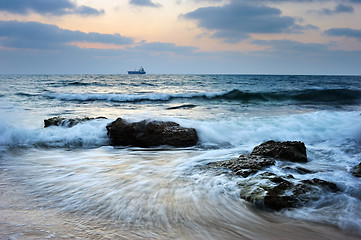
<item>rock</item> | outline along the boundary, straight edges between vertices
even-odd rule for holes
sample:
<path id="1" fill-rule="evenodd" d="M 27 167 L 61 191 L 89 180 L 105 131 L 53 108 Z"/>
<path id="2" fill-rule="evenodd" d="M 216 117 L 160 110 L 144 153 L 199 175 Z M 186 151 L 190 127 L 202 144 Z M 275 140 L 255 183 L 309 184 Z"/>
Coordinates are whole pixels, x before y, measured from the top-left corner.
<path id="1" fill-rule="evenodd" d="M 307 160 L 306 148 L 303 142 L 295 141 L 277 142 L 272 140 L 261 144 L 255 147 L 251 153 L 251 155 L 257 155 L 271 157 L 279 160 L 283 160 L 287 161 L 304 163 L 308 161 Z"/>
<path id="2" fill-rule="evenodd" d="M 152 121 L 143 121 L 130 123 L 121 118 L 119 118 L 107 126 L 107 133 L 113 146 L 127 146 L 129 145 L 143 147 L 148 147 L 166 145 L 177 147 L 187 147 L 196 145 L 198 142 L 198 136 L 196 130 L 193 128 L 185 128 L 174 122 Z"/>
<path id="3" fill-rule="evenodd" d="M 275 160 L 274 159 L 261 156 L 251 155 L 252 156 L 246 155 L 240 155 L 239 157 L 234 159 L 223 161 L 213 163 L 209 164 L 214 167 L 222 167 L 227 168 L 231 170 L 237 175 L 239 175 L 243 177 L 247 177 L 252 174 L 257 173 L 258 171 L 267 167 L 275 164 Z"/>
<path id="4" fill-rule="evenodd" d="M 106 119 L 105 117 L 89 118 L 90 117 L 81 118 L 77 118 L 69 119 L 61 117 L 52 117 L 54 118 L 45 119 L 44 122 L 44 126 L 45 128 L 51 126 L 57 126 L 72 127 L 82 122 L 98 119 Z"/>
<path id="5" fill-rule="evenodd" d="M 307 184 L 320 187 L 331 192 L 338 192 L 339 190 L 339 189 L 335 183 L 333 183 L 323 180 L 315 178 L 311 179 L 313 180 L 303 180 L 300 182 Z"/>
<path id="6" fill-rule="evenodd" d="M 241 155 L 237 158 L 229 160 L 210 163 L 206 166 L 213 167 L 230 169 L 233 174 L 244 177 L 237 183 L 241 190 L 240 197 L 245 200 L 250 202 L 261 208 L 269 209 L 278 211 L 283 209 L 299 207 L 304 205 L 311 201 L 317 201 L 327 192 L 337 192 L 339 190 L 336 184 L 331 182 L 315 178 L 307 180 L 300 179 L 296 179 L 291 173 L 311 174 L 315 172 L 292 163 L 293 162 L 306 162 L 307 160 L 305 145 L 301 142 L 281 142 L 269 141 L 256 146 L 250 155 Z M 292 165 L 282 167 L 282 176 L 277 175 L 268 171 L 267 167 L 276 166 L 276 160 L 286 160 L 291 162 L 280 165 Z"/>
<path id="7" fill-rule="evenodd" d="M 356 177 L 361 177 L 361 162 L 360 164 L 354 167 L 351 171 L 352 174 Z"/>
<path id="8" fill-rule="evenodd" d="M 299 207 L 304 205 L 311 200 L 316 201 L 322 197 L 325 191 L 332 192 L 337 192 L 339 190 L 336 184 L 323 180 L 315 178 L 311 180 L 298 181 L 289 176 L 283 176 L 281 177 L 269 172 L 265 172 L 240 182 L 238 184 L 241 188 L 241 198 L 254 204 L 259 207 L 278 211 L 284 209 Z"/>
<path id="9" fill-rule="evenodd" d="M 287 166 L 287 167 L 282 168 L 286 171 L 288 171 L 300 174 L 308 174 L 317 173 L 314 171 L 310 170 L 303 167 L 298 166 L 294 167 Z"/>
<path id="10" fill-rule="evenodd" d="M 183 109 L 189 109 L 197 107 L 197 105 L 191 104 L 183 104 L 185 105 L 181 105 L 172 107 L 168 107 L 167 110 Z"/>

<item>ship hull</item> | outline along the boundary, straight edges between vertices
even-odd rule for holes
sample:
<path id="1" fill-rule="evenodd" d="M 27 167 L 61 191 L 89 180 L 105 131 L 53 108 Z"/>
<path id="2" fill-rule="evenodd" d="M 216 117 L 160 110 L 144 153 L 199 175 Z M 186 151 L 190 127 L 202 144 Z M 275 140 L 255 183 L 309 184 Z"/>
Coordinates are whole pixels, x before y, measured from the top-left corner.
<path id="1" fill-rule="evenodd" d="M 145 70 L 144 72 L 138 71 L 137 71 L 128 71 L 128 74 L 146 74 Z"/>

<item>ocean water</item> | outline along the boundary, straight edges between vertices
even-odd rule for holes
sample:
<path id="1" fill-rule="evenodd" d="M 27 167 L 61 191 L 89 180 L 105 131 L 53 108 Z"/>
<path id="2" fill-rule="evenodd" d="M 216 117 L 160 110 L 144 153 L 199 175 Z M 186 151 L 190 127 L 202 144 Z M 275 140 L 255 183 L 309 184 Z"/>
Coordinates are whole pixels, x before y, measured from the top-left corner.
<path id="1" fill-rule="evenodd" d="M 353 176 L 349 171 L 361 162 L 361 76 L 226 75 L 0 75 L 0 229 L 1 239 L 178 239 L 357 239 L 361 237 L 361 179 Z M 301 179 L 318 178 L 336 183 L 341 190 L 337 193 L 327 193 L 316 202 L 311 202 L 300 208 L 273 212 L 257 209 L 239 197 L 242 190 L 237 185 L 241 178 L 224 173 L 219 175 L 205 167 L 210 162 L 230 159 L 251 152 L 253 147 L 267 140 L 288 141 L 302 141 L 306 144 L 309 161 L 301 166 L 313 170 L 312 174 L 296 175 Z M 145 119 L 174 121 L 185 127 L 195 127 L 200 139 L 198 146 L 186 148 L 176 148 L 165 146 L 150 148 L 110 146 L 105 126 L 119 117 L 133 122 Z M 108 118 L 88 121 L 69 128 L 63 126 L 44 128 L 43 119 L 59 116 L 70 118 L 102 116 Z M 286 173 L 277 165 L 269 170 L 281 175 Z"/>

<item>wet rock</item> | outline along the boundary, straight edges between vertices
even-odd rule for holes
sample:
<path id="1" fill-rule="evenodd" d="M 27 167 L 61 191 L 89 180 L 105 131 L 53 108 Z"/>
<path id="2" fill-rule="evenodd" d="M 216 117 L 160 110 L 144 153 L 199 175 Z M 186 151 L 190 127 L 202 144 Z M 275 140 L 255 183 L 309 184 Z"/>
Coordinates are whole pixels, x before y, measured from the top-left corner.
<path id="1" fill-rule="evenodd" d="M 209 167 L 226 168 L 230 169 L 233 174 L 244 177 L 237 183 L 241 190 L 240 198 L 250 202 L 261 208 L 276 210 L 299 207 L 304 205 L 311 201 L 317 201 L 327 192 L 333 193 L 339 191 L 338 186 L 334 183 L 315 178 L 307 180 L 301 179 L 296 179 L 291 173 L 300 173 L 304 175 L 313 173 L 315 172 L 292 163 L 293 162 L 306 162 L 307 160 L 305 145 L 301 142 L 281 142 L 269 141 L 257 146 L 256 146 L 250 155 L 241 155 L 237 158 L 208 164 Z M 282 167 L 281 175 L 269 172 L 269 167 L 276 166 L 277 160 L 283 161 L 286 160 L 290 162 L 281 164 L 290 166 Z"/>
<path id="2" fill-rule="evenodd" d="M 331 192 L 336 192 L 340 191 L 336 184 L 334 183 L 319 179 L 315 178 L 314 178 L 310 180 L 305 180 L 301 181 L 302 183 L 311 185 L 320 187 L 321 188 Z"/>
<path id="3" fill-rule="evenodd" d="M 298 162 L 303 163 L 307 162 L 307 159 L 306 148 L 303 142 L 295 141 L 277 142 L 272 140 L 261 144 L 255 147 L 251 153 L 251 155 L 257 155 L 275 158 L 276 159 L 294 162 Z"/>
<path id="4" fill-rule="evenodd" d="M 336 184 L 323 180 L 315 178 L 311 180 L 298 181 L 295 179 L 288 176 L 278 176 L 275 174 L 267 172 L 254 176 L 237 184 L 241 187 L 241 198 L 253 203 L 257 206 L 261 208 L 269 209 L 278 211 L 284 209 L 299 207 L 304 205 L 311 200 L 316 201 L 321 198 L 325 191 L 336 192 L 339 190 Z"/>
<path id="5" fill-rule="evenodd" d="M 171 107 L 168 107 L 167 110 L 183 109 L 189 109 L 197 107 L 197 105 L 191 104 L 185 104 L 183 105 Z"/>
<path id="6" fill-rule="evenodd" d="M 356 177 L 361 177 L 361 162 L 360 164 L 354 167 L 351 171 L 352 174 Z"/>
<path id="7" fill-rule="evenodd" d="M 148 147 L 166 145 L 177 147 L 187 147 L 196 145 L 198 142 L 198 136 L 196 130 L 193 128 L 185 128 L 174 122 L 152 121 L 143 121 L 130 123 L 121 118 L 119 118 L 107 126 L 107 133 L 113 146 L 125 146 L 132 145 L 130 146 Z"/>
<path id="8" fill-rule="evenodd" d="M 284 170 L 300 174 L 309 174 L 316 173 L 316 172 L 303 167 L 298 166 L 294 167 L 287 166 L 287 167 L 282 168 L 284 169 Z"/>
<path id="9" fill-rule="evenodd" d="M 69 119 L 61 117 L 52 117 L 54 118 L 45 119 L 44 122 L 44 127 L 57 126 L 72 127 L 80 123 L 87 121 L 98 119 L 106 119 L 105 117 L 89 118 L 90 117 L 80 118 L 75 118 Z"/>
<path id="10" fill-rule="evenodd" d="M 234 159 L 223 161 L 213 163 L 209 164 L 214 167 L 220 167 L 227 168 L 231 170 L 237 175 L 239 175 L 243 177 L 247 177 L 252 174 L 257 173 L 258 171 L 267 167 L 275 164 L 275 160 L 274 159 L 261 156 L 255 156 L 257 155 L 252 156 L 246 155 L 240 155 L 239 157 Z"/>

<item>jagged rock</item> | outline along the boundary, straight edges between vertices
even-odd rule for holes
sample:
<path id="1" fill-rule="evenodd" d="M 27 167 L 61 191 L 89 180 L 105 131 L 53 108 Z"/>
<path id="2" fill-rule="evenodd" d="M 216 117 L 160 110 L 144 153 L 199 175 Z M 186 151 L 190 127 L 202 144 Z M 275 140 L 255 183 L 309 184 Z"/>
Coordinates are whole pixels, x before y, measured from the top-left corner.
<path id="1" fill-rule="evenodd" d="M 214 167 L 222 167 L 227 168 L 231 170 L 237 175 L 239 175 L 243 177 L 248 177 L 248 176 L 257 172 L 262 169 L 275 164 L 275 160 L 274 159 L 261 156 L 251 155 L 252 156 L 246 155 L 240 155 L 239 157 L 234 159 L 223 161 L 208 164 Z"/>
<path id="2" fill-rule="evenodd" d="M 277 142 L 272 140 L 261 144 L 255 147 L 251 153 L 251 155 L 257 155 L 271 157 L 276 159 L 289 161 L 294 162 L 299 162 L 303 163 L 307 162 L 307 159 L 306 148 L 303 142 L 295 141 Z"/>
<path id="3" fill-rule="evenodd" d="M 52 117 L 54 118 L 45 119 L 44 122 L 44 126 L 45 128 L 51 126 L 57 126 L 72 127 L 82 122 L 98 119 L 106 119 L 105 117 L 89 118 L 90 117 L 80 118 L 75 118 L 69 119 L 61 117 Z"/>
<path id="4" fill-rule="evenodd" d="M 185 128 L 174 122 L 152 121 L 143 121 L 130 123 L 121 118 L 119 118 L 107 126 L 107 133 L 111 141 L 112 145 L 119 146 L 127 146 L 129 145 L 143 147 L 148 147 L 164 145 L 179 147 L 187 147 L 196 145 L 198 142 L 198 136 L 196 130 L 193 128 Z"/>
<path id="5" fill-rule="evenodd" d="M 269 172 L 265 172 L 238 183 L 241 188 L 241 198 L 253 203 L 259 207 L 274 210 L 279 210 L 287 208 L 293 208 L 302 206 L 311 200 L 316 201 L 321 198 L 325 191 L 336 192 L 339 190 L 336 184 L 323 180 L 315 178 L 310 180 L 298 181 L 290 176 L 285 176 L 281 177 Z"/>
<path id="6" fill-rule="evenodd" d="M 354 167 L 351 171 L 352 174 L 356 177 L 361 177 L 361 162 L 360 164 Z"/>

